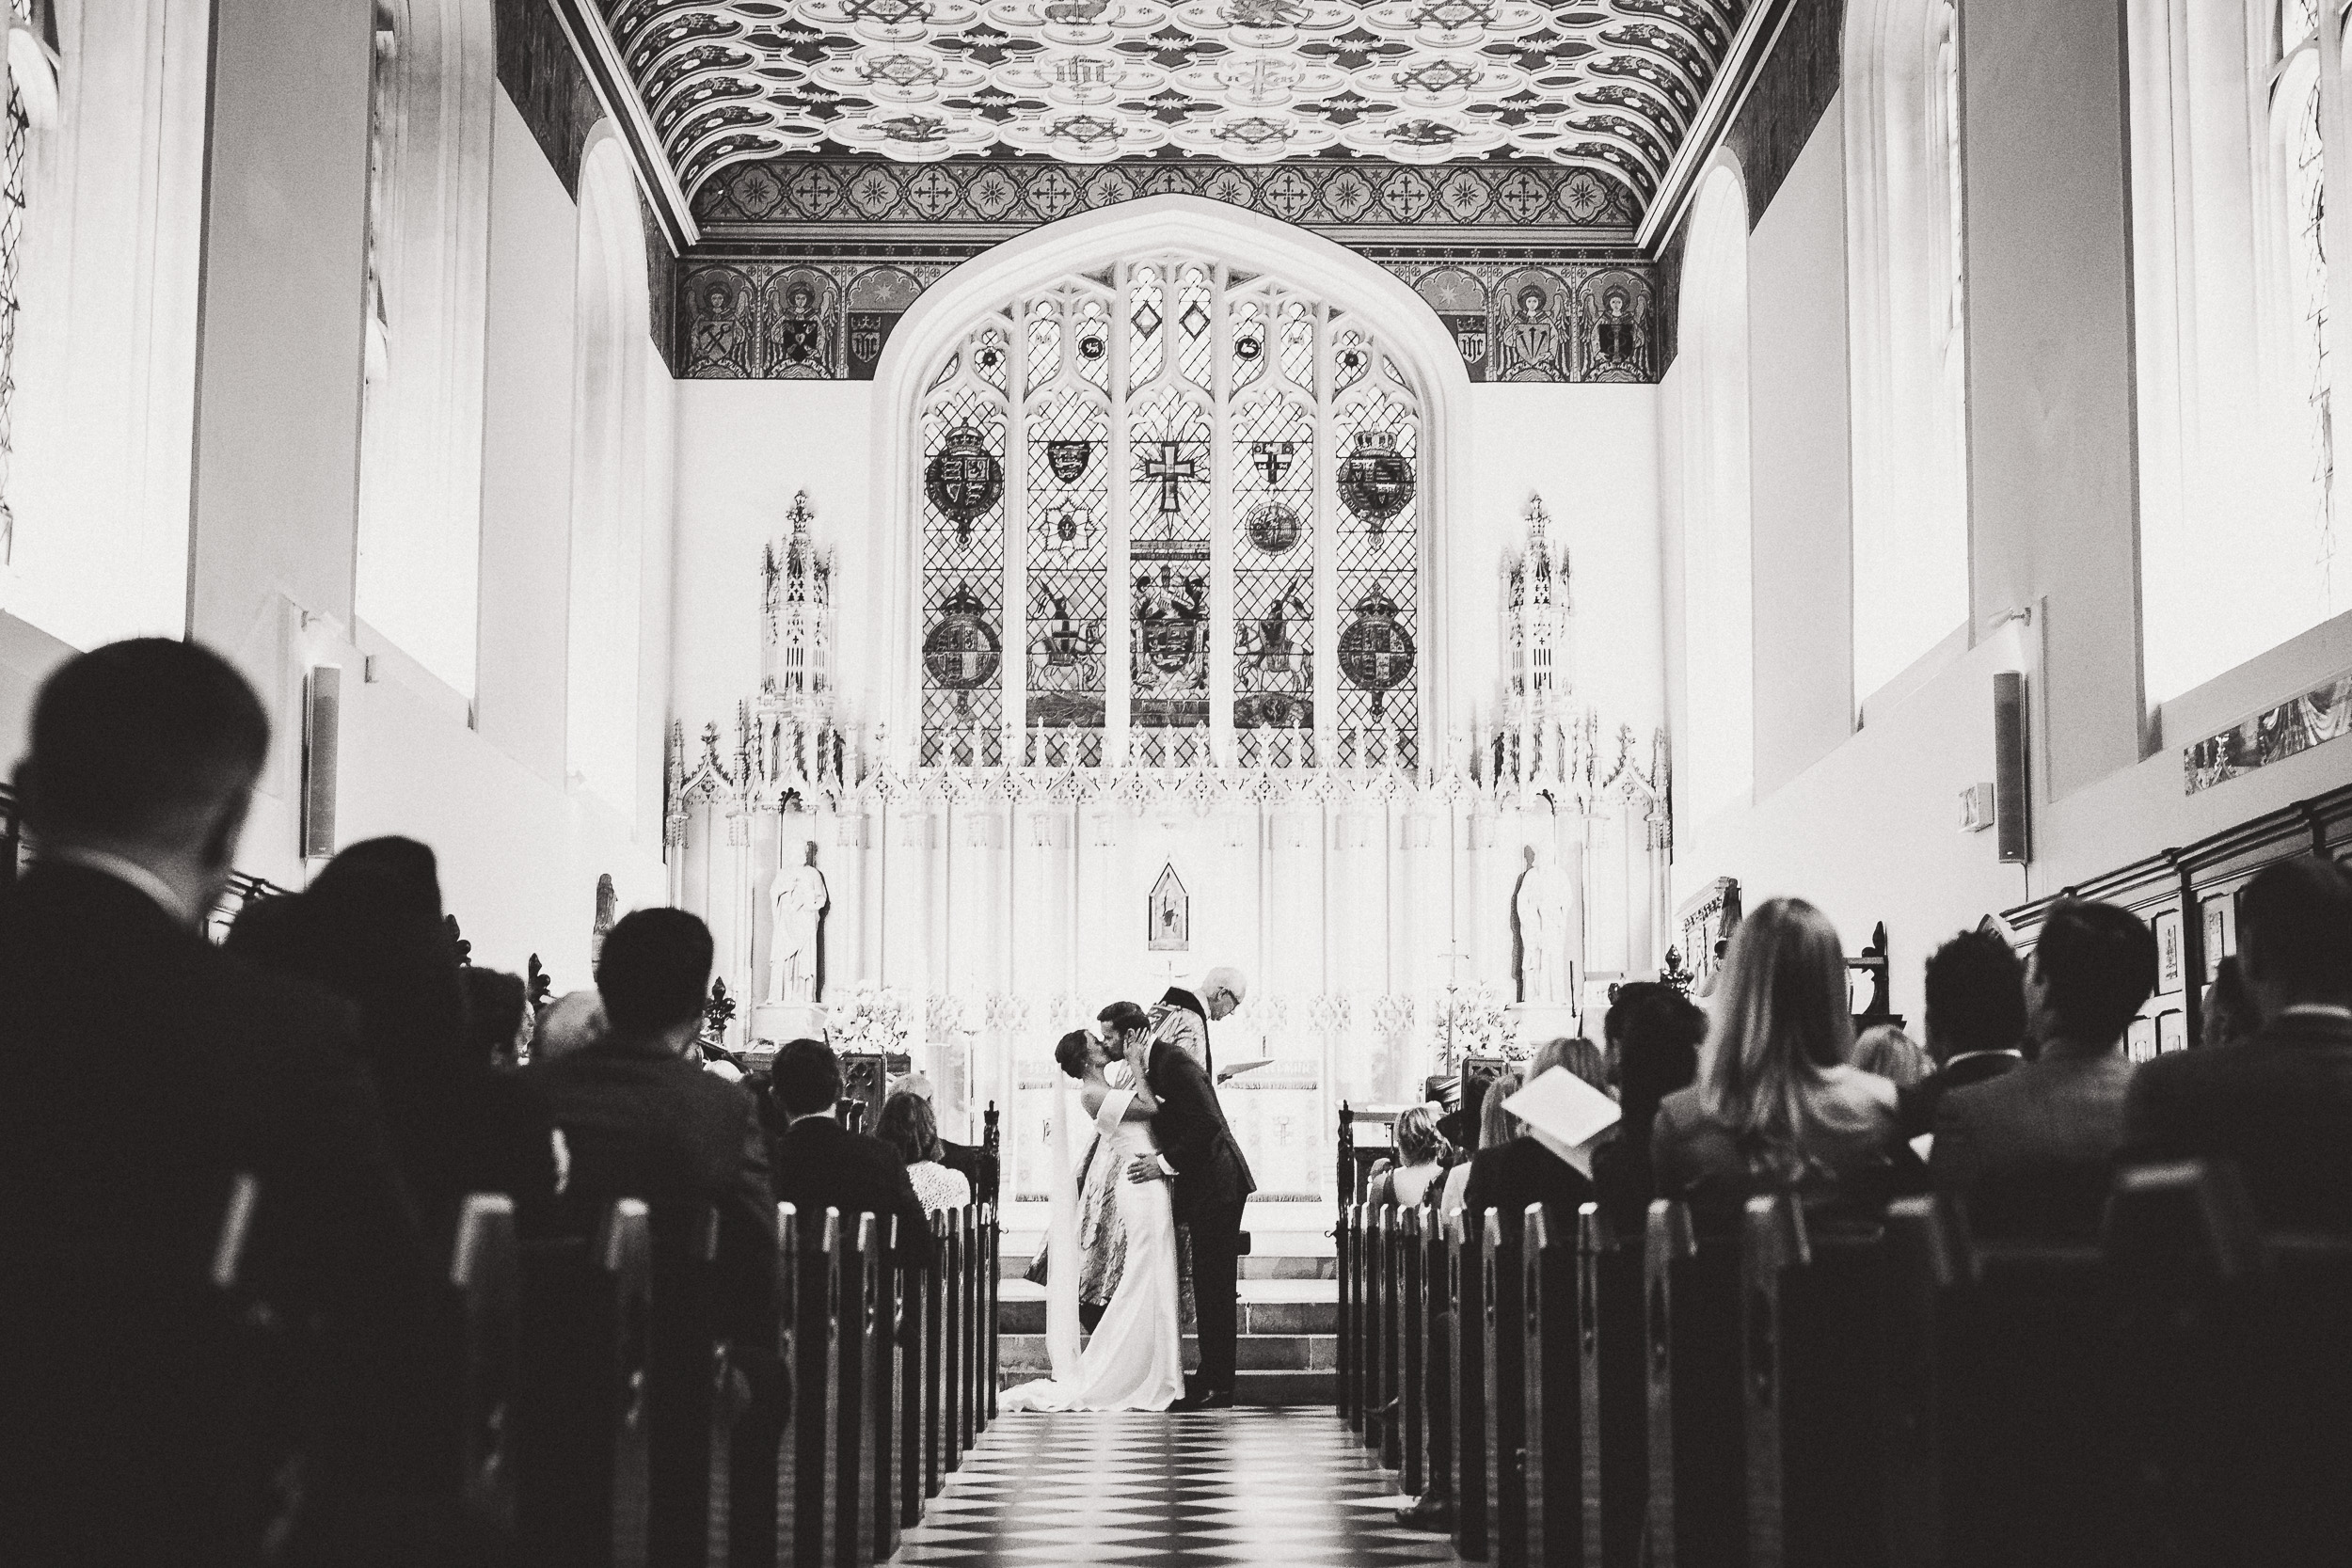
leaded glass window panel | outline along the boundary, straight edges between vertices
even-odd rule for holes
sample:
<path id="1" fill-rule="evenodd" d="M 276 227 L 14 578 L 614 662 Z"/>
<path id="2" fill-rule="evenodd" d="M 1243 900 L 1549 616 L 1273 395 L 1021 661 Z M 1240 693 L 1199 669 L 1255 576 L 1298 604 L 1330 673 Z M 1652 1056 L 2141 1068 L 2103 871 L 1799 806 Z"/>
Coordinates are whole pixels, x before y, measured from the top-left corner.
<path id="1" fill-rule="evenodd" d="M 1007 378 L 1009 335 L 1003 323 L 990 322 L 972 333 L 946 375 L 933 390 L 922 416 L 923 626 L 921 656 L 923 696 L 922 762 L 928 765 L 1001 762 L 1004 712 L 1004 609 L 1006 597 L 1006 483 L 1007 413 L 1001 391 Z"/>
<path id="2" fill-rule="evenodd" d="M 923 763 L 1184 766 L 1221 756 L 1244 766 L 1419 766 L 1422 406 L 1416 385 L 1370 327 L 1290 283 L 1187 255 L 1149 255 L 1028 291 L 964 333 L 921 400 Z M 1007 658 L 1006 606 L 1020 607 L 1019 658 Z"/>

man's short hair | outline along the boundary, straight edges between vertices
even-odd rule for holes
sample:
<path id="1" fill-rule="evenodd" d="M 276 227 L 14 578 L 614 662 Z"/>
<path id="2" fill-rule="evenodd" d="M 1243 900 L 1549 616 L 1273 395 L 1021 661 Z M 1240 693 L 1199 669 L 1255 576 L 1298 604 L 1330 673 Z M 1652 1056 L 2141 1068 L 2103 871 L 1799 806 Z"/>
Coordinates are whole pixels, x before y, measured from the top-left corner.
<path id="1" fill-rule="evenodd" d="M 1138 1005 L 1131 1001 L 1120 1001 L 1107 1005 L 1098 1012 L 1098 1021 L 1108 1030 L 1149 1028 L 1151 1023 L 1150 1015 Z"/>
<path id="2" fill-rule="evenodd" d="M 2035 972 L 2042 981 L 2044 1005 L 2068 1039 L 2106 1046 L 2121 1037 L 2154 988 L 2158 949 L 2148 927 L 2125 910 L 2110 904 L 2069 899 L 2055 904 L 2045 918 L 2034 947 Z"/>
<path id="3" fill-rule="evenodd" d="M 1992 930 L 1976 930 L 1958 933 L 1932 953 L 1925 965 L 1924 994 L 1929 1050 L 1939 1065 L 1965 1053 L 2019 1049 L 2026 1032 L 2023 964 L 2006 940 Z"/>
<path id="4" fill-rule="evenodd" d="M 662 1032 L 699 1016 L 707 1003 L 714 946 L 707 927 L 697 916 L 671 907 L 637 911 L 622 918 L 606 935 L 596 972 L 596 985 L 612 1027 L 624 1035 L 642 1036 Z"/>
<path id="5" fill-rule="evenodd" d="M 2249 979 L 2297 998 L 2340 998 L 2352 994 L 2352 882 L 2342 867 L 2308 854 L 2266 867 L 2246 887 L 2239 899 L 2240 949 Z"/>
<path id="6" fill-rule="evenodd" d="M 842 1083 L 839 1061 L 832 1048 L 823 1041 L 803 1037 L 786 1043 L 778 1052 L 771 1067 L 771 1093 L 787 1115 L 796 1117 L 811 1115 L 831 1109 L 841 1098 Z"/>
<path id="7" fill-rule="evenodd" d="M 70 659 L 43 682 L 32 714 L 29 752 L 20 768 L 26 824 L 35 836 L 89 834 L 137 840 L 196 838 L 210 830 L 218 803 L 251 787 L 267 758 L 271 729 L 262 704 L 242 675 L 220 656 L 194 642 L 145 637 L 108 644 Z"/>

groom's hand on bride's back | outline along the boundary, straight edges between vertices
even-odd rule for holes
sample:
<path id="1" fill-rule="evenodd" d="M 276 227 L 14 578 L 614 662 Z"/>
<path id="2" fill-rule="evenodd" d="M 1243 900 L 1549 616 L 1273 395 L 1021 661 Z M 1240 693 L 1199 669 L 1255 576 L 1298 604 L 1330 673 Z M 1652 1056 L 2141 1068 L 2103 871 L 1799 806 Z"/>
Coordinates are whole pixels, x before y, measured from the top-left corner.
<path id="1" fill-rule="evenodd" d="M 1130 1164 L 1127 1179 L 1133 1182 L 1144 1182 L 1168 1180 L 1169 1176 L 1154 1156 L 1141 1155 L 1133 1159 Z"/>

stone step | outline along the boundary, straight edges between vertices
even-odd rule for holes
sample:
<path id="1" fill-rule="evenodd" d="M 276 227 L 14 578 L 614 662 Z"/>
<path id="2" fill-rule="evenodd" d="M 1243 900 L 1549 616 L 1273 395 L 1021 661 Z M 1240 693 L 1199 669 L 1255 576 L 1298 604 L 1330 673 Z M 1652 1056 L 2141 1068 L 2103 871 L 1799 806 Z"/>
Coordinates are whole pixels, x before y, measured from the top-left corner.
<path id="1" fill-rule="evenodd" d="M 1252 1299 L 1256 1292 L 1247 1291 L 1241 1305 L 1241 1335 L 1329 1335 L 1337 1333 L 1338 1311 L 1335 1290 L 1321 1294 L 1319 1298 L 1286 1300 Z M 1028 1295 L 1036 1287 L 1027 1287 L 1021 1296 L 1000 1295 L 998 1326 L 1000 1335 L 1041 1335 L 1046 1331 L 1046 1304 L 1041 1294 Z M 1311 1286 L 1335 1282 L 1306 1281 L 1297 1283 Z"/>
<path id="2" fill-rule="evenodd" d="M 1236 1340 L 1236 1369 L 1251 1371 L 1336 1371 L 1337 1335 L 1297 1334 L 1294 1335 L 1247 1334 Z M 1018 1373 L 1030 1378 L 1051 1375 L 1051 1364 L 1044 1335 L 1002 1333 L 999 1339 L 999 1372 Z M 1187 1367 L 1198 1365 L 1197 1337 L 1186 1334 L 1183 1338 Z"/>

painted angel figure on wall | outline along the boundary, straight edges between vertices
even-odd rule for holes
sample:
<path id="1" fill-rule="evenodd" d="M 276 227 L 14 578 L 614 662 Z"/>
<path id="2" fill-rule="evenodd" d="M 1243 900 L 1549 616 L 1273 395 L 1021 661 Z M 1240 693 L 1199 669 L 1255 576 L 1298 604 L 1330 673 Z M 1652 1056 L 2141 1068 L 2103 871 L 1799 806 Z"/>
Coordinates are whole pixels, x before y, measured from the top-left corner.
<path id="1" fill-rule="evenodd" d="M 691 295 L 695 311 L 690 337 L 687 374 L 697 377 L 743 378 L 751 374 L 739 291 L 723 277 L 713 276 Z"/>
<path id="2" fill-rule="evenodd" d="M 1540 283 L 1530 281 L 1520 288 L 1513 298 L 1513 316 L 1499 337 L 1499 378 L 1507 381 L 1558 381 L 1567 379 L 1567 338 L 1549 293 Z"/>

